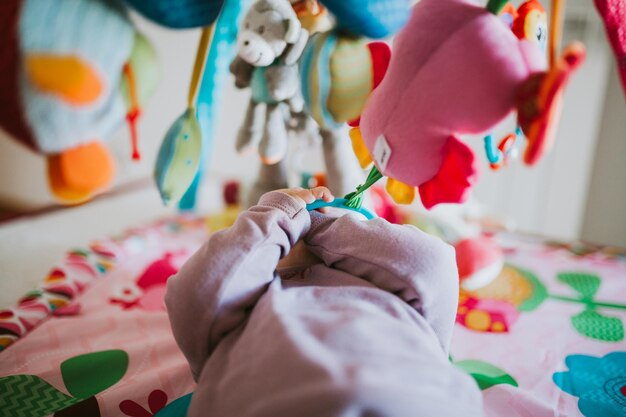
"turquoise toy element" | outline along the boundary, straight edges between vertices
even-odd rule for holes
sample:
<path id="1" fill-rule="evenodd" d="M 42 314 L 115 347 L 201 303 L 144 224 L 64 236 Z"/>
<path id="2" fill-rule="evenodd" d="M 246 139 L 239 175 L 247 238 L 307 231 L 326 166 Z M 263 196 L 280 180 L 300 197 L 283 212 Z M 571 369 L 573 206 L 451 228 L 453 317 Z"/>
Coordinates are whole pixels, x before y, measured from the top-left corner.
<path id="1" fill-rule="evenodd" d="M 225 0 L 126 0 L 124 1 L 146 17 L 162 25 L 172 28 L 194 28 L 208 26 L 216 19 Z"/>
<path id="2" fill-rule="evenodd" d="M 328 110 L 327 105 L 332 85 L 330 64 L 332 55 L 336 47 L 339 35 L 339 31 L 332 31 L 328 35 L 314 34 L 308 43 L 303 53 L 299 67 L 302 93 L 308 112 L 313 114 L 313 109 L 318 109 L 320 113 L 319 118 L 316 120 L 321 127 L 329 129 L 339 129 L 344 123 L 338 123 L 333 117 Z M 311 72 L 316 72 L 318 87 L 317 102 L 311 102 L 316 95 L 312 94 L 310 87 Z M 323 40 L 321 48 L 318 43 Z M 315 57 L 316 52 L 320 55 Z"/>
<path id="3" fill-rule="evenodd" d="M 198 169 L 202 147 L 202 139 L 199 125 L 193 108 L 189 108 L 177 119 L 167 133 L 159 151 L 154 173 L 154 178 L 161 195 L 164 204 L 168 205 L 179 200 L 193 181 Z"/>
<path id="4" fill-rule="evenodd" d="M 502 159 L 502 152 L 500 152 L 496 145 L 492 134 L 488 134 L 490 135 L 485 136 L 484 141 L 486 155 L 488 160 L 490 164 L 499 164 Z"/>
<path id="5" fill-rule="evenodd" d="M 153 417 L 186 417 L 187 413 L 192 397 L 193 392 L 186 395 L 175 400 L 170 403 L 164 408 L 157 412 Z"/>
<path id="6" fill-rule="evenodd" d="M 357 212 L 365 216 L 369 221 L 377 217 L 374 213 L 367 209 L 362 207 L 352 207 L 345 204 L 349 201 L 344 198 L 337 198 L 331 202 L 327 202 L 321 199 L 307 205 L 307 210 L 312 211 L 321 208 L 328 207 L 332 207 L 345 209 Z"/>
<path id="7" fill-rule="evenodd" d="M 277 104 L 280 102 L 271 97 L 268 87 L 267 82 L 266 73 L 269 68 L 274 67 L 281 64 L 279 60 L 277 60 L 269 66 L 265 67 L 254 67 L 250 85 L 252 98 L 256 103 Z"/>
<path id="8" fill-rule="evenodd" d="M 517 126 L 514 134 L 509 135 L 503 139 L 499 145 L 496 145 L 492 134 L 489 134 L 484 137 L 484 142 L 485 152 L 491 168 L 495 170 L 506 164 L 510 158 L 515 156 L 515 151 L 516 145 L 520 142 L 523 135 L 521 128 Z"/>
<path id="9" fill-rule="evenodd" d="M 409 18 L 411 5 L 409 0 L 320 0 L 336 18 L 338 28 L 349 32 L 355 35 L 359 35 L 375 39 L 379 39 L 387 37 L 394 34 L 402 28 Z"/>
<path id="10" fill-rule="evenodd" d="M 215 24 L 215 29 L 210 49 L 208 53 L 196 103 L 197 112 L 202 138 L 202 151 L 198 170 L 193 181 L 179 203 L 179 210 L 184 211 L 193 210 L 196 206 L 197 191 L 207 169 L 213 147 L 213 140 L 218 117 L 218 109 L 229 74 L 229 66 L 236 53 L 235 46 L 242 10 L 246 9 L 251 0 L 226 0 L 219 17 Z"/>

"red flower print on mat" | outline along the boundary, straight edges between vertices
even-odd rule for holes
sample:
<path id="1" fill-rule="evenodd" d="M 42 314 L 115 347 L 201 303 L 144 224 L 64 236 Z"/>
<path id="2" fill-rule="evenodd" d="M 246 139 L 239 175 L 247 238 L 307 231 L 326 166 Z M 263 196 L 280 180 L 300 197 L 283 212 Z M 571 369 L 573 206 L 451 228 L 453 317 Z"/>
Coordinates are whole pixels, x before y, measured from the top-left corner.
<path id="1" fill-rule="evenodd" d="M 513 305 L 505 301 L 493 300 L 483 300 L 461 293 L 457 313 L 456 322 L 472 330 L 484 332 L 491 332 L 495 333 L 508 332 L 512 324 L 517 320 L 519 313 Z"/>
<path id="2" fill-rule="evenodd" d="M 179 271 L 173 264 L 173 260 L 176 255 L 171 253 L 166 253 L 160 258 L 150 264 L 139 277 L 135 283 L 124 283 L 115 288 L 113 293 L 110 298 L 110 302 L 119 304 L 125 309 L 137 307 L 149 311 L 162 311 L 165 309 L 163 301 L 167 280 Z"/>
<path id="3" fill-rule="evenodd" d="M 136 402 L 131 400 L 124 400 L 119 405 L 120 410 L 127 416 L 134 417 L 153 417 L 162 409 L 167 405 L 167 394 L 161 390 L 153 390 L 148 397 L 148 404 L 150 411 L 147 410 Z"/>

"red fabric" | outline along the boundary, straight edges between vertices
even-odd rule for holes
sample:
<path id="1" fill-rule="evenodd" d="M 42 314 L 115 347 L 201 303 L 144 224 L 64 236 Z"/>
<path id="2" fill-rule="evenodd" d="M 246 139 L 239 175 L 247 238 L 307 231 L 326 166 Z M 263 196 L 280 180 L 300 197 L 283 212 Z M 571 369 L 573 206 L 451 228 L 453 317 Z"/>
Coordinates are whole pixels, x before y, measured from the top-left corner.
<path id="1" fill-rule="evenodd" d="M 19 69 L 20 71 L 18 45 L 19 15 L 23 0 L 1 0 L 0 5 L 0 120 L 0 126 L 19 141 L 32 149 L 36 149 L 35 141 L 23 115 L 19 91 Z"/>
<path id="2" fill-rule="evenodd" d="M 478 170 L 473 151 L 465 144 L 452 135 L 448 140 L 443 150 L 444 158 L 440 168 L 435 177 L 419 186 L 419 191 L 422 203 L 427 210 L 440 203 L 458 203 L 463 202 L 469 197 L 470 189 L 476 181 L 478 176 Z"/>
<path id="3" fill-rule="evenodd" d="M 392 51 L 388 44 L 384 42 L 372 42 L 368 44 L 372 58 L 373 68 L 373 89 L 375 89 L 382 81 L 386 73 L 390 63 Z"/>
<path id="4" fill-rule="evenodd" d="M 388 44 L 384 42 L 372 42 L 368 44 L 372 60 L 373 80 L 372 92 L 381 83 L 388 69 L 391 60 L 392 52 Z M 348 122 L 349 126 L 354 127 L 358 127 L 360 123 L 360 117 L 352 121 Z"/>
<path id="5" fill-rule="evenodd" d="M 618 71 L 622 81 L 624 91 L 626 95 L 626 1 L 622 0 L 594 0 L 597 9 L 604 22 L 607 34 L 614 52 L 618 65 Z"/>
<path id="6" fill-rule="evenodd" d="M 141 114 L 140 109 L 135 109 L 127 112 L 126 118 L 130 131 L 132 151 L 132 158 L 134 161 L 138 161 L 142 158 L 139 150 L 138 141 L 137 122 Z"/>

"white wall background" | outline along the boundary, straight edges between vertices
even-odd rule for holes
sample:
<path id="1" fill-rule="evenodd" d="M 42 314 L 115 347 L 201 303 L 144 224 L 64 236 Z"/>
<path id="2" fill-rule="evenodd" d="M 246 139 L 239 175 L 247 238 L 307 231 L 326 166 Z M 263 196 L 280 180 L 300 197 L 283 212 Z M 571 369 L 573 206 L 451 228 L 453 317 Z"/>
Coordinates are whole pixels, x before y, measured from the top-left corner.
<path id="1" fill-rule="evenodd" d="M 611 64 L 608 46 L 601 22 L 590 2 L 568 2 L 564 38 L 564 45 L 574 39 L 582 40 L 587 46 L 587 59 L 572 79 L 566 91 L 562 118 L 555 145 L 550 153 L 531 169 L 518 162 L 504 171 L 492 172 L 487 168 L 486 160 L 482 165 L 484 174 L 477 187 L 475 195 L 485 207 L 489 214 L 510 219 L 515 226 L 521 230 L 551 236 L 570 239 L 579 238 L 586 205 L 588 184 L 593 166 L 595 150 L 607 87 L 609 70 Z M 477 154 L 485 161 L 481 138 L 476 138 L 472 143 Z M 511 122 L 508 127 L 509 132 L 513 126 Z"/>
<path id="2" fill-rule="evenodd" d="M 608 93 L 604 103 L 602 121 L 591 181 L 587 197 L 587 203 L 582 232 L 582 237 L 594 242 L 601 242 L 626 247 L 626 103 L 620 81 L 614 65 L 608 84 Z"/>
<path id="3" fill-rule="evenodd" d="M 512 220 L 518 229 L 563 238 L 576 238 L 581 236 L 597 140 L 605 102 L 609 70 L 612 63 L 603 29 L 591 2 L 570 0 L 567 4 L 567 16 L 565 41 L 575 38 L 585 41 L 588 49 L 587 61 L 572 81 L 565 98 L 564 112 L 558 138 L 552 153 L 531 170 L 518 163 L 504 171 L 492 172 L 487 168 L 481 138 L 468 138 L 482 162 L 483 174 L 474 195 L 485 207 L 487 214 Z M 199 31 L 172 31 L 163 29 L 138 18 L 138 26 L 156 45 L 162 68 L 162 81 L 155 95 L 145 110 L 140 126 L 140 145 L 144 159 L 138 164 L 130 161 L 130 147 L 126 125 L 122 127 L 111 143 L 118 162 L 118 182 L 150 176 L 160 141 L 170 124 L 183 110 Z M 14 144 L 0 137 L 0 204 L 16 207 L 32 207 L 53 202 L 47 190 L 43 160 Z M 249 180 L 254 177 L 258 164 L 255 155 L 240 156 L 235 153 L 233 143 L 247 103 L 248 93 L 236 90 L 228 83 L 217 131 L 209 174 L 213 178 L 239 178 Z M 592 222 L 585 225 L 585 234 L 603 239 L 603 235 L 590 232 L 597 226 Z M 610 204 L 603 199 L 615 196 L 592 194 L 597 205 Z M 614 158 L 607 161 L 605 169 L 612 170 L 612 164 L 620 165 L 623 158 Z M 503 127 L 502 132 L 512 130 L 513 124 Z M 612 129 L 624 128 L 617 123 Z M 605 105 L 620 101 L 614 99 Z"/>

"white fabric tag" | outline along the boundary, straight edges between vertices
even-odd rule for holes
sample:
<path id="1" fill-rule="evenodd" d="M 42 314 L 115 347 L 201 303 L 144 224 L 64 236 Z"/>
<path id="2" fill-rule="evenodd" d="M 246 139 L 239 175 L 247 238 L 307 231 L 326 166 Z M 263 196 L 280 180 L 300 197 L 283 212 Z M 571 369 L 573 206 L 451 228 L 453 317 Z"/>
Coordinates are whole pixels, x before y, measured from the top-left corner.
<path id="1" fill-rule="evenodd" d="M 392 153 L 392 151 L 384 135 L 380 135 L 376 141 L 373 154 L 373 157 L 377 164 L 381 172 L 385 171 L 390 158 Z"/>

